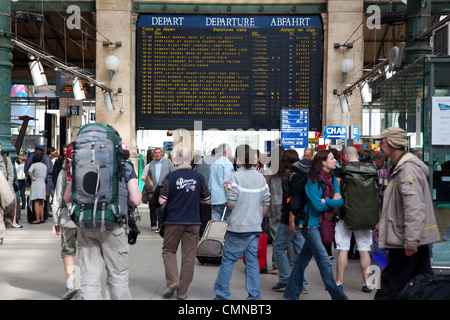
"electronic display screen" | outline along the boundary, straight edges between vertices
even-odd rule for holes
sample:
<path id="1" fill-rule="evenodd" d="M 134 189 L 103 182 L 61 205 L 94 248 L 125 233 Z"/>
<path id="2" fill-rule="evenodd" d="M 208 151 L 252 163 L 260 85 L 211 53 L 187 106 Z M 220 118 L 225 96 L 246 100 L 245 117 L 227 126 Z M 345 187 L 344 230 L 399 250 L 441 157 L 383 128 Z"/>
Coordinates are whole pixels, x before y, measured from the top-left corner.
<path id="1" fill-rule="evenodd" d="M 280 113 L 282 109 L 294 109 L 309 110 L 309 130 L 321 131 L 322 35 L 322 25 L 319 16 L 265 16 L 143 15 L 139 18 L 137 31 L 136 88 L 136 129 L 194 129 L 194 121 L 202 121 L 202 129 L 280 129 Z"/>
<path id="2" fill-rule="evenodd" d="M 58 97 L 67 98 L 74 98 L 72 83 L 74 79 L 74 75 L 70 73 L 64 71 L 58 70 L 56 73 L 56 93 Z M 81 80 L 82 87 L 85 94 L 86 99 L 91 99 L 95 98 L 95 86 L 91 86 L 83 80 Z M 95 74 L 95 69 L 84 69 L 91 74 Z M 83 70 L 77 70 L 81 72 Z"/>

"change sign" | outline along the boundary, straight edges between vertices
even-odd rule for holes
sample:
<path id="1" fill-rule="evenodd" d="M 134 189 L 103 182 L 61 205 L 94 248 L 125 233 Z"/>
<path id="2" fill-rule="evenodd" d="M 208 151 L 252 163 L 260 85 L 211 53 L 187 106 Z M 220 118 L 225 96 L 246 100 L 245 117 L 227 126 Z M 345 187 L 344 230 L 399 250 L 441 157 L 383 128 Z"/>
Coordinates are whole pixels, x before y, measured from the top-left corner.
<path id="1" fill-rule="evenodd" d="M 336 126 L 326 126 L 324 130 L 324 138 L 327 139 L 345 139 L 349 138 L 354 139 L 359 139 L 360 137 L 360 128 L 355 126 L 356 127 Z M 347 134 L 349 131 L 349 129 L 351 133 L 351 137 Z"/>
<path id="2" fill-rule="evenodd" d="M 347 135 L 347 128 L 344 126 L 326 126 L 324 132 L 324 138 L 327 139 L 346 139 Z"/>

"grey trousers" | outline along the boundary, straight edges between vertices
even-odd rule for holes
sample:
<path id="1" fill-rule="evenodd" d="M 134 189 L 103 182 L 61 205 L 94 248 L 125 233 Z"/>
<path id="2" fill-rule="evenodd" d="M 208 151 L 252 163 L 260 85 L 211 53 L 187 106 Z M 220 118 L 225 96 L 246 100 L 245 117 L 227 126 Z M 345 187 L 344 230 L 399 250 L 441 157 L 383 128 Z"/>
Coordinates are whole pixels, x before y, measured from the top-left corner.
<path id="1" fill-rule="evenodd" d="M 80 298 L 83 300 L 102 300 L 102 289 L 101 280 L 104 265 L 107 271 L 106 284 L 106 299 L 117 300 L 131 300 L 131 295 L 129 289 L 129 249 L 128 238 L 124 227 L 118 225 L 112 229 L 108 229 L 104 231 L 101 238 L 100 228 L 85 228 L 84 231 L 79 228 L 77 234 L 80 271 Z"/>

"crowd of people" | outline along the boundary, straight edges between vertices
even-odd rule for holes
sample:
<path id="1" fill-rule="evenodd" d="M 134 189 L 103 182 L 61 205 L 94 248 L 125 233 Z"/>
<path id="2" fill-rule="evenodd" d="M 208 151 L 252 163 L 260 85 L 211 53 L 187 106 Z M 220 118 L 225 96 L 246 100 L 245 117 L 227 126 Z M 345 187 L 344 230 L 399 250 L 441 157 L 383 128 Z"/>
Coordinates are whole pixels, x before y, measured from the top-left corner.
<path id="1" fill-rule="evenodd" d="M 341 156 L 336 150 L 314 150 L 307 148 L 301 157 L 296 150 L 275 146 L 268 156 L 270 162 L 262 165 L 259 151 L 245 144 L 238 146 L 234 152 L 227 143 L 222 144 L 194 163 L 191 148 L 180 144 L 175 146 L 170 159 L 165 157 L 162 149 L 156 148 L 151 154 L 140 178 L 145 184 L 142 194 L 149 206 L 151 227 L 156 233 L 164 231 L 162 249 L 166 287 L 162 297 L 171 298 L 176 291 L 178 300 L 185 300 L 194 275 L 196 251 L 207 221 L 226 221 L 228 225 L 220 264 L 214 285 L 215 299 L 232 299 L 229 288 L 234 263 L 244 257 L 246 265 L 245 286 L 250 300 L 261 300 L 260 273 L 268 272 L 278 276 L 271 290 L 283 292 L 283 299 L 295 300 L 308 292 L 308 263 L 314 258 L 326 289 L 332 299 L 346 300 L 344 274 L 355 244 L 361 267 L 361 290 L 369 294 L 373 289 L 368 280 L 373 238 L 377 237 L 379 247 L 388 248 L 388 262 L 382 273 L 380 286 L 374 299 L 396 299 L 407 281 L 420 273 L 431 273 L 430 259 L 427 245 L 440 240 L 427 181 L 428 169 L 418 158 L 406 151 L 408 144 L 406 133 L 400 128 L 389 128 L 374 139 L 380 140 L 380 150 L 370 161 L 360 162 L 356 148 L 349 146 L 344 149 Z M 128 284 L 128 241 L 120 224 L 102 234 L 96 228 L 83 230 L 69 218 L 72 182 L 66 169 L 72 146 L 66 146 L 61 160 L 47 163 L 43 151 L 36 147 L 36 153 L 30 160 L 19 156 L 17 172 L 25 171 L 20 180 L 31 179 L 29 205 L 36 215 L 32 224 L 45 222 L 44 207 L 52 194 L 53 232 L 61 237 L 61 254 L 66 272 L 67 288 L 63 299 L 70 299 L 79 291 L 82 299 L 101 299 L 100 278 L 103 260 L 123 261 L 107 267 L 108 277 L 107 289 L 108 297 L 114 299 L 131 299 Z M 142 202 L 136 172 L 131 164 L 126 175 L 129 206 L 137 206 Z M 271 271 L 261 267 L 258 249 L 262 233 L 267 233 L 273 246 Z M 385 190 L 380 186 L 377 172 L 385 166 L 386 157 L 394 163 L 389 172 L 389 182 Z M 75 253 L 82 257 L 81 288 L 75 288 L 73 268 Z M 403 233 L 393 229 L 389 222 L 393 220 L 404 225 Z M 0 168 L 8 181 L 8 166 L 0 162 Z M 181 242 L 181 267 L 178 267 L 177 252 Z M 24 208 L 25 197 L 21 195 L 16 203 Z M 355 191 L 364 194 L 364 201 L 355 198 Z M 332 273 L 336 262 L 336 276 Z M 333 245 L 338 257 L 333 256 Z"/>
<path id="2" fill-rule="evenodd" d="M 35 151 L 29 155 L 19 154 L 15 162 L 13 164 L 9 152 L 1 151 L 1 143 L 0 150 L 1 154 L 0 161 L 0 170 L 6 180 L 6 184 L 14 195 L 14 206 L 10 206 L 4 213 L 1 218 L 0 227 L 1 232 L 0 243 L 3 243 L 3 236 L 6 230 L 10 228 L 20 228 L 24 227 L 17 222 L 21 219 L 21 209 L 26 209 L 28 200 L 30 209 L 36 218 L 31 223 L 35 224 L 42 223 L 48 218 L 49 201 L 54 189 L 52 177 L 53 169 L 53 164 L 58 158 L 54 148 L 48 148 L 46 154 L 44 154 L 44 147 L 36 144 Z M 30 188 L 29 198 L 27 201 L 26 192 L 27 187 Z"/>

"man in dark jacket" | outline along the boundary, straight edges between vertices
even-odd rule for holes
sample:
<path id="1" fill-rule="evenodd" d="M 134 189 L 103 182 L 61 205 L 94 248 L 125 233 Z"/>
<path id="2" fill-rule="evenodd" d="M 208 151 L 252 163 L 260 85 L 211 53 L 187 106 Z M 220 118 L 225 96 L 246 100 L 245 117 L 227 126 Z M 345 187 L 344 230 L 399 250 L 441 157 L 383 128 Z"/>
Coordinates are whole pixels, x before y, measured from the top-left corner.
<path id="1" fill-rule="evenodd" d="M 162 256 L 165 268 L 166 282 L 167 287 L 163 294 L 163 298 L 170 298 L 176 289 L 179 301 L 187 298 L 187 291 L 189 286 L 192 281 L 194 273 L 194 266 L 199 237 L 199 232 L 201 223 L 200 214 L 199 203 L 210 203 L 210 193 L 204 177 L 199 173 L 191 169 L 191 164 L 192 157 L 190 148 L 183 146 L 179 146 L 174 148 L 173 157 L 173 161 L 177 169 L 166 176 L 162 183 L 159 201 L 161 205 L 166 205 L 167 209 L 165 219 L 165 225 L 164 238 L 162 250 Z M 182 258 L 180 275 L 178 274 L 177 251 L 180 241 L 182 241 Z"/>

